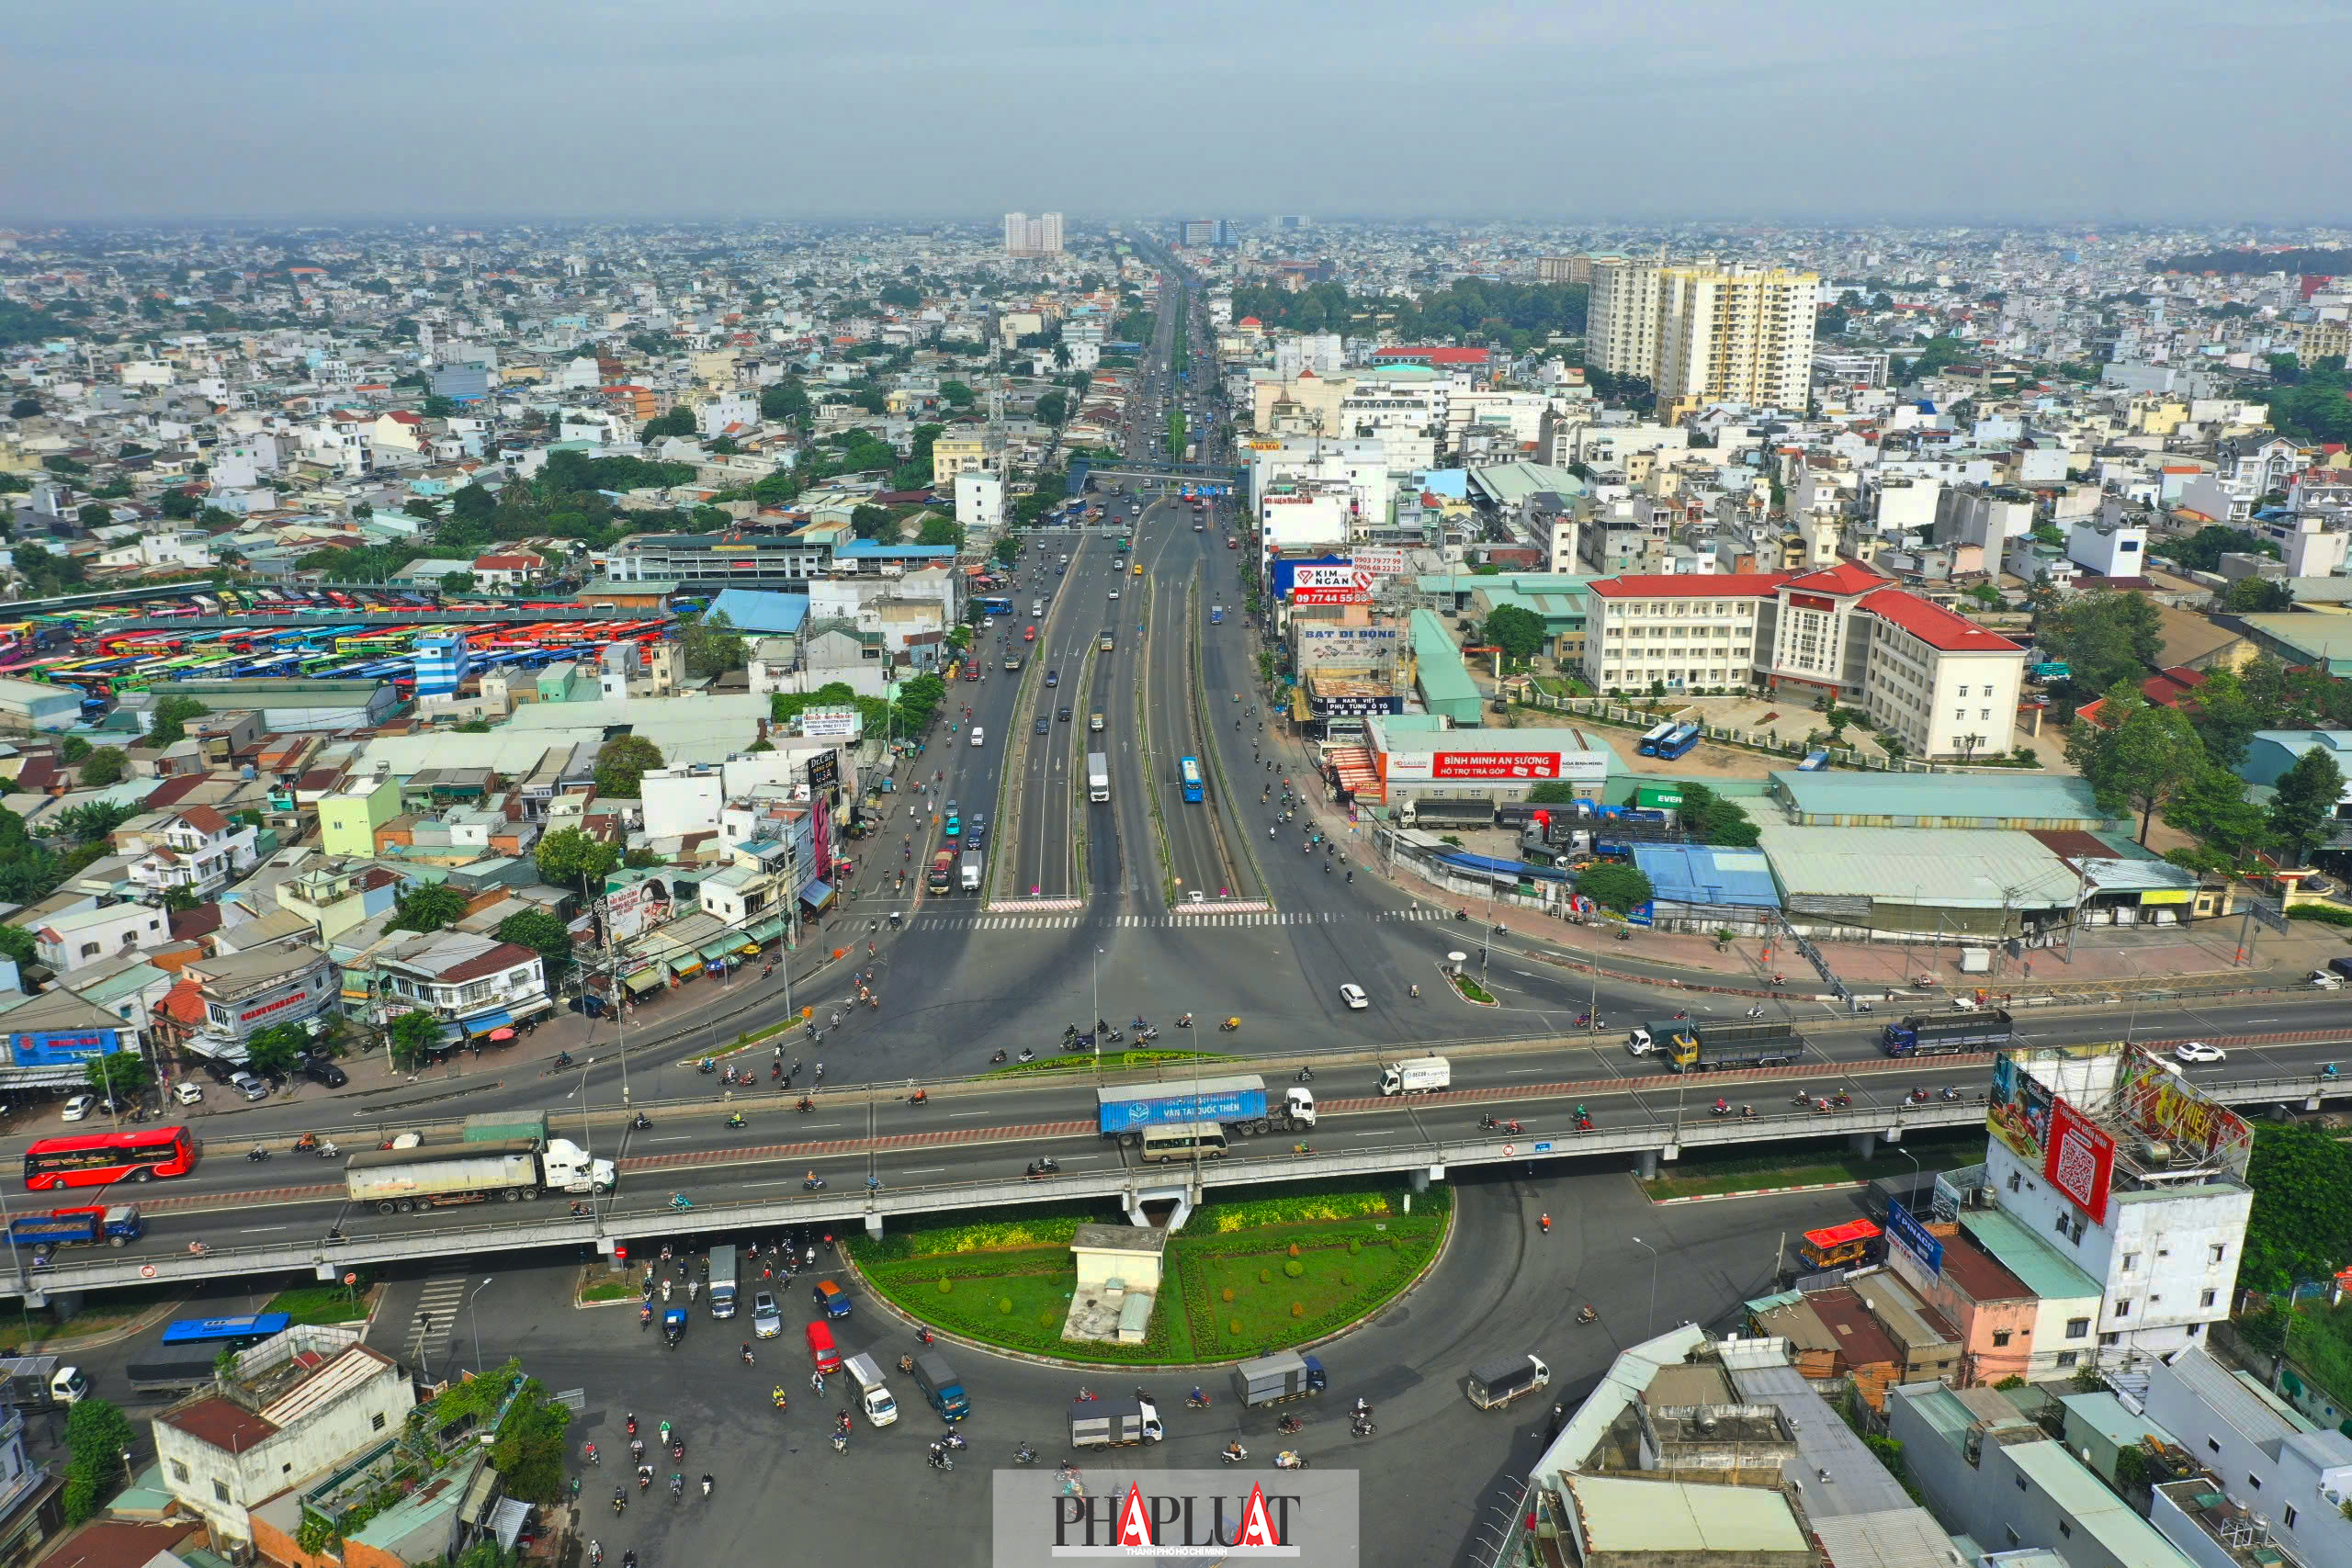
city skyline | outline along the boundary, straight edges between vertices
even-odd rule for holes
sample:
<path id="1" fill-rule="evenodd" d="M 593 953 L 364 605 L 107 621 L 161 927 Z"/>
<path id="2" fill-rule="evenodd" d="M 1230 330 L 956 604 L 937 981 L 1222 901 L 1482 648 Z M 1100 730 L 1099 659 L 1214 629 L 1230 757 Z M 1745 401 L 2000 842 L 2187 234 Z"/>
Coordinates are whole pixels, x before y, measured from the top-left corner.
<path id="1" fill-rule="evenodd" d="M 485 11 L 430 4 L 395 16 L 325 14 L 258 2 L 194 10 L 131 3 L 101 30 L 74 13 L 9 6 L 21 123 L 73 129 L 36 134 L 5 199 L 8 220 L 776 217 L 799 220 L 1013 210 L 1029 190 L 1068 213 L 1169 211 L 1653 220 L 1696 212 L 1774 220 L 2322 222 L 2352 215 L 2352 174 L 2313 151 L 2313 111 L 2335 92 L 2324 40 L 2344 6 L 2271 0 L 2239 8 L 2224 30 L 2181 5 L 2140 8 L 2126 29 L 2106 15 L 1981 6 L 1959 40 L 1868 8 L 1758 0 L 1666 17 L 1623 6 L 1532 17 L 1491 8 L 1437 22 L 1395 3 L 1265 17 L 1216 3 L 1175 16 L 1086 13 L 1044 0 L 1008 17 L 913 1 L 856 19 L 806 13 L 783 28 L 768 10 L 723 0 L 648 38 L 635 15 L 514 0 Z M 1406 66 L 1419 80 L 1487 81 L 1474 117 L 1483 144 L 1521 152 L 1466 167 L 1414 116 L 1357 123 L 1308 170 L 1264 155 L 1295 96 L 1268 96 L 1228 43 L 1239 36 L 1261 57 L 1318 62 L 1335 85 Z M 775 73 L 829 82 L 921 78 L 936 68 L 938 85 L 882 115 L 795 124 L 790 158 L 683 158 L 687 147 L 750 151 L 770 133 Z M 1041 69 L 1119 91 L 1121 135 L 1070 141 L 1001 85 Z M 584 82 L 659 107 L 660 135 L 617 138 L 589 158 L 557 154 Z M 482 142 L 486 122 L 536 145 L 527 179 Z M 2240 76 L 2263 89 L 2230 96 L 2227 121 L 2177 111 Z"/>

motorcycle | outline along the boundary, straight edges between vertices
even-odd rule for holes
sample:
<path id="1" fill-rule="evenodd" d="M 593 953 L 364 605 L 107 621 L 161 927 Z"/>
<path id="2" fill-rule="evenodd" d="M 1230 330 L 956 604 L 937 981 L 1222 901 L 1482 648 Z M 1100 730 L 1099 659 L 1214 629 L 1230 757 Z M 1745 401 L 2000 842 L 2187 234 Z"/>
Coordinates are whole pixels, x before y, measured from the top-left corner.
<path id="1" fill-rule="evenodd" d="M 704 1497 L 708 1498 L 712 1494 L 714 1483 L 714 1479 L 709 1473 L 705 1473 L 700 1479 L 701 1491 Z"/>
<path id="2" fill-rule="evenodd" d="M 257 1145 L 248 1151 L 245 1157 L 251 1162 L 259 1163 L 267 1162 L 272 1156 L 271 1152 L 266 1148 Z"/>
<path id="3" fill-rule="evenodd" d="M 812 1177 L 803 1180 L 804 1190 L 813 1192 L 824 1190 L 827 1184 L 824 1179 Z"/>
<path id="4" fill-rule="evenodd" d="M 917 1105 L 927 1103 L 928 1097 L 926 1089 L 917 1089 L 908 1097 L 907 1102 L 910 1105 Z"/>
<path id="5" fill-rule="evenodd" d="M 1277 1454 L 1274 1462 L 1276 1468 L 1283 1470 L 1303 1470 L 1308 1467 L 1308 1459 L 1294 1450 L 1283 1450 Z"/>
<path id="6" fill-rule="evenodd" d="M 1238 1017 L 1230 1017 L 1219 1022 L 1218 1026 L 1221 1032 L 1237 1032 L 1241 1023 Z"/>
<path id="7" fill-rule="evenodd" d="M 1016 1447 L 1012 1454 L 1012 1461 L 1017 1465 L 1027 1465 L 1035 1463 L 1038 1457 L 1035 1451 L 1024 1441 Z"/>
<path id="8" fill-rule="evenodd" d="M 1580 1307 L 1577 1314 L 1577 1321 L 1580 1324 L 1589 1324 L 1597 1321 L 1597 1311 L 1591 1304 L 1588 1303 Z"/>
<path id="9" fill-rule="evenodd" d="M 1001 1048 L 993 1054 L 989 1059 L 990 1065 L 1004 1065 L 1008 1060 L 1008 1053 Z"/>
<path id="10" fill-rule="evenodd" d="M 1236 1441 L 1221 1450 L 1219 1456 L 1222 1462 L 1229 1464 L 1237 1464 L 1245 1461 L 1248 1456 L 1248 1450 Z"/>
<path id="11" fill-rule="evenodd" d="M 1179 1016 L 1175 1021 L 1175 1026 L 1181 1029 L 1188 1029 L 1193 1027 L 1193 1015 L 1187 1012 Z"/>
<path id="12" fill-rule="evenodd" d="M 949 1450 L 962 1450 L 968 1447 L 967 1441 L 961 1433 L 951 1428 L 943 1437 L 940 1440 Z"/>
<path id="13" fill-rule="evenodd" d="M 1301 1416 L 1295 1415 L 1285 1415 L 1278 1422 L 1278 1430 L 1284 1434 L 1295 1434 L 1302 1430 L 1306 1424 Z"/>
<path id="14" fill-rule="evenodd" d="M 635 1115 L 630 1124 L 632 1130 L 646 1130 L 650 1128 L 653 1124 L 649 1117 L 641 1111 Z"/>
<path id="15" fill-rule="evenodd" d="M 849 1435 L 847 1431 L 837 1429 L 831 1436 L 831 1446 L 837 1454 L 845 1452 L 848 1444 Z"/>
<path id="16" fill-rule="evenodd" d="M 1156 1027 L 1147 1026 L 1136 1031 L 1134 1037 L 1136 1043 L 1141 1043 L 1150 1042 L 1159 1037 L 1160 1031 Z"/>

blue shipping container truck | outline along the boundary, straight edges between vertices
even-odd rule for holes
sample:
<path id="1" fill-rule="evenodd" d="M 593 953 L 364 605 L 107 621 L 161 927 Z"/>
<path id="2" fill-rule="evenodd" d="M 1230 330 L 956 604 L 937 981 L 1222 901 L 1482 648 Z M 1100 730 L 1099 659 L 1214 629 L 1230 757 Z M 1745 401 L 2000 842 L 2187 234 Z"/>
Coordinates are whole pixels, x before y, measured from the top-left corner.
<path id="1" fill-rule="evenodd" d="M 1255 1075 L 1196 1079 L 1179 1089 L 1164 1086 L 1098 1089 L 1099 1132 L 1106 1137 L 1138 1132 L 1148 1126 L 1213 1121 L 1223 1123 L 1263 1121 L 1268 1108 L 1263 1080 Z"/>

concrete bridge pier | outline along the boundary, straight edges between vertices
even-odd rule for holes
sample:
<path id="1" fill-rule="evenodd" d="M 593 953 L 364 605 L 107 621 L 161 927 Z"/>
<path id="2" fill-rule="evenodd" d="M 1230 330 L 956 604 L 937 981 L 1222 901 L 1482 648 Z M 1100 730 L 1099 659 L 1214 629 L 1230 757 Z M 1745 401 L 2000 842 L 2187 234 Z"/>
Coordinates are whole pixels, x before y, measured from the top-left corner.
<path id="1" fill-rule="evenodd" d="M 1849 1152 L 1857 1157 L 1866 1158 L 1873 1154 L 1875 1145 L 1882 1134 L 1876 1132 L 1865 1131 L 1851 1134 L 1849 1139 Z M 1888 1131 L 1883 1136 L 1888 1143 L 1899 1142 L 1899 1129 Z"/>
<path id="2" fill-rule="evenodd" d="M 1634 1172 L 1639 1179 L 1647 1180 L 1655 1179 L 1657 1174 L 1662 1151 L 1655 1149 L 1634 1151 L 1635 1168 Z"/>
<path id="3" fill-rule="evenodd" d="M 1409 1190 L 1416 1193 L 1424 1193 L 1430 1190 L 1431 1179 L 1431 1173 L 1429 1168 L 1415 1168 L 1408 1173 Z"/>
<path id="4" fill-rule="evenodd" d="M 877 1212 L 869 1211 L 864 1217 L 865 1227 L 870 1239 L 879 1240 L 884 1233 L 883 1216 Z"/>
<path id="5" fill-rule="evenodd" d="M 1149 1227 L 1153 1223 L 1145 1207 L 1147 1203 L 1155 1201 L 1169 1202 L 1174 1204 L 1164 1228 L 1170 1233 L 1181 1230 L 1198 1201 L 1192 1189 L 1181 1187 L 1172 1189 L 1132 1189 L 1124 1199 L 1123 1207 L 1133 1226 Z"/>

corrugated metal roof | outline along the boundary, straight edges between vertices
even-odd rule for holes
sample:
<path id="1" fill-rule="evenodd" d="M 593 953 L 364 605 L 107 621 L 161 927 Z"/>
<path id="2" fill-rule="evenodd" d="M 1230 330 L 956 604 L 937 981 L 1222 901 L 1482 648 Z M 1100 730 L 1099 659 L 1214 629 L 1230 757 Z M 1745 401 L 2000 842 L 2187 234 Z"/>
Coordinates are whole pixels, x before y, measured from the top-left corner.
<path id="1" fill-rule="evenodd" d="M 2079 890 L 2075 872 L 2028 833 L 2013 829 L 1804 827 L 1775 825 L 1761 828 L 1758 844 L 1770 858 L 1784 897 L 1837 897 L 1978 908 L 2073 907 Z"/>
<path id="2" fill-rule="evenodd" d="M 2070 1259 L 2048 1247 L 2035 1232 L 2001 1210 L 1967 1210 L 1959 1216 L 1964 1233 L 2043 1301 L 2098 1299 L 2102 1287 Z"/>
<path id="3" fill-rule="evenodd" d="M 1638 844 L 1632 846 L 1635 865 L 1650 878 L 1657 899 L 1684 903 L 1776 908 L 1781 901 L 1769 858 L 1756 850 L 1711 848 L 1705 846 Z"/>
<path id="4" fill-rule="evenodd" d="M 1817 1524 L 1825 1517 L 1851 1515 L 1872 1515 L 1912 1506 L 1900 1484 L 1794 1367 L 1783 1362 L 1773 1366 L 1727 1367 L 1733 1382 L 1745 1402 L 1775 1404 L 1781 1412 L 1796 1443 L 1802 1477 L 1808 1480 L 1825 1470 L 1835 1478 L 1834 1485 L 1807 1487 L 1804 1497 L 1809 1517 Z"/>
<path id="5" fill-rule="evenodd" d="M 1944 820 L 1971 818 L 2000 822 L 2036 818 L 2054 823 L 2111 820 L 2109 814 L 2098 808 L 2092 788 L 2081 779 L 2024 773 L 2012 777 L 1991 774 L 1819 773 L 1777 770 L 1770 774 L 1776 791 L 1803 816 L 1921 816 Z"/>
<path id="6" fill-rule="evenodd" d="M 1585 1540 L 1593 1552 L 1721 1552 L 1736 1559 L 1743 1552 L 1802 1553 L 1806 1544 L 1788 1500 L 1776 1491 L 1737 1485 L 1713 1485 L 1586 1474 L 1563 1477 L 1564 1488 L 1581 1518 Z"/>
<path id="7" fill-rule="evenodd" d="M 1974 1559 L 1963 1554 L 1926 1509 L 1912 1506 L 1883 1512 L 1824 1518 L 1809 1495 L 1808 1514 L 1827 1559 L 1841 1568 L 1962 1568 Z M 2005 1562 L 2005 1568 L 2017 1568 L 2017 1564 Z"/>

